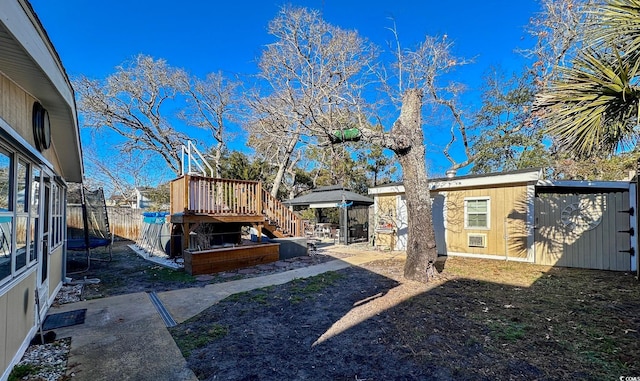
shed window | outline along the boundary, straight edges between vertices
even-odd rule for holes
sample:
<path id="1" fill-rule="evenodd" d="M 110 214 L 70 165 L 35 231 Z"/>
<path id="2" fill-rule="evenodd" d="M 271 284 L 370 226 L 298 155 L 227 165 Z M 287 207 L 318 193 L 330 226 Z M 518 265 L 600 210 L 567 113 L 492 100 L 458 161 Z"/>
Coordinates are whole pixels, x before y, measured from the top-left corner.
<path id="1" fill-rule="evenodd" d="M 490 202 L 489 198 L 478 198 L 476 199 L 465 199 L 465 227 L 471 229 L 489 229 L 489 220 Z"/>

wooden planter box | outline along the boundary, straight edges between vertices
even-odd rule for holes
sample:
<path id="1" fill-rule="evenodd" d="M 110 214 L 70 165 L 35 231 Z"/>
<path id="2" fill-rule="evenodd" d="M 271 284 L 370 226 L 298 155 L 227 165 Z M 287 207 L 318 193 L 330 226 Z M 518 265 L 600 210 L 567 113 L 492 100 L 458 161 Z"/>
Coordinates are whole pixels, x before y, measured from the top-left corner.
<path id="1" fill-rule="evenodd" d="M 225 271 L 267 263 L 276 262 L 279 258 L 279 248 L 280 244 L 276 243 L 261 244 L 211 249 L 199 251 L 193 251 L 185 250 L 183 255 L 185 268 L 186 272 L 192 275 L 208 274 Z"/>

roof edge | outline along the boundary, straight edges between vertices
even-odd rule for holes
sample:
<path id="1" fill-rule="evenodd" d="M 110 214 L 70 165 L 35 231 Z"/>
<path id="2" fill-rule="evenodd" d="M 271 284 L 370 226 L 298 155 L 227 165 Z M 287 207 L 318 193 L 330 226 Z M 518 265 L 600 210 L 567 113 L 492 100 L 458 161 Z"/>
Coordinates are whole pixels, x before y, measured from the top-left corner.
<path id="1" fill-rule="evenodd" d="M 470 187 L 522 183 L 535 183 L 542 179 L 542 169 L 538 168 L 533 168 L 529 169 L 509 172 L 500 172 L 483 175 L 473 175 L 448 178 L 429 179 L 429 189 L 433 191 L 466 187 Z M 368 194 L 405 193 L 404 183 L 393 183 L 380 186 L 369 188 Z"/>

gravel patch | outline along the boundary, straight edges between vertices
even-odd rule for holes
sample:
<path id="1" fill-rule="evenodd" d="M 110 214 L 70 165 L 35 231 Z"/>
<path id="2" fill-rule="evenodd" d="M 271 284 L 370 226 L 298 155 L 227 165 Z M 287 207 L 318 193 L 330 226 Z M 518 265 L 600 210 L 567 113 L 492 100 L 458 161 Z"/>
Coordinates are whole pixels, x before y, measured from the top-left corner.
<path id="1" fill-rule="evenodd" d="M 22 371 L 29 373 L 21 376 L 20 380 L 31 381 L 57 381 L 66 380 L 67 361 L 71 345 L 71 338 L 63 338 L 48 344 L 40 345 L 33 345 L 29 346 L 22 359 L 14 368 L 14 372 Z"/>
<path id="2" fill-rule="evenodd" d="M 64 284 L 61 289 L 57 295 L 53 303 L 53 307 L 58 306 L 65 304 L 77 302 L 81 301 L 82 299 L 83 284 Z"/>

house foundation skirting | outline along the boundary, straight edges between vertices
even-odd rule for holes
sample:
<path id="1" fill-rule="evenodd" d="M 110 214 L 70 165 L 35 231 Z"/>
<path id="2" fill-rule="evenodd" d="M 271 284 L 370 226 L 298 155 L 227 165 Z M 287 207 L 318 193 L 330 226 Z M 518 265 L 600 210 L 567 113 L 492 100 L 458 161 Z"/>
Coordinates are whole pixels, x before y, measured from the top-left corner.
<path id="1" fill-rule="evenodd" d="M 503 254 L 477 254 L 465 253 L 449 252 L 444 256 L 454 256 L 472 258 L 484 259 L 505 260 L 517 262 L 534 263 L 533 258 L 509 257 L 508 257 Z"/>

